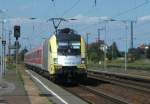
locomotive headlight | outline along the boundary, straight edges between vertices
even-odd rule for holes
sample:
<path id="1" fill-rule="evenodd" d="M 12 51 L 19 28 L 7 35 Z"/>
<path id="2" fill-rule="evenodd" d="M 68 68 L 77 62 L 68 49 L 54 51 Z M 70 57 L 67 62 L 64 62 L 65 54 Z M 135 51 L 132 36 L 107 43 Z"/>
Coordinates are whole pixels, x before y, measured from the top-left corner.
<path id="1" fill-rule="evenodd" d="M 81 64 L 85 64 L 85 58 L 82 58 L 81 60 Z"/>
<path id="2" fill-rule="evenodd" d="M 54 64 L 58 64 L 58 59 L 56 58 L 54 58 Z"/>

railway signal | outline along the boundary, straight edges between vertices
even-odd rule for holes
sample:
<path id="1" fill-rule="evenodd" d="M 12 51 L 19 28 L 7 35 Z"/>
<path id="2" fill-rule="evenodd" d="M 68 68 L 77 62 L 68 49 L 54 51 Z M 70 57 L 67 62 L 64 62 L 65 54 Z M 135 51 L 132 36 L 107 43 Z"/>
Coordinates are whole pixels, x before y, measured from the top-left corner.
<path id="1" fill-rule="evenodd" d="M 2 40 L 2 45 L 6 45 L 6 40 Z"/>
<path id="2" fill-rule="evenodd" d="M 14 36 L 16 39 L 17 41 L 20 36 L 20 26 L 19 25 L 15 25 L 14 28 Z"/>
<path id="3" fill-rule="evenodd" d="M 20 47 L 19 41 L 15 41 L 15 46 L 14 44 L 15 48 L 19 49 Z"/>

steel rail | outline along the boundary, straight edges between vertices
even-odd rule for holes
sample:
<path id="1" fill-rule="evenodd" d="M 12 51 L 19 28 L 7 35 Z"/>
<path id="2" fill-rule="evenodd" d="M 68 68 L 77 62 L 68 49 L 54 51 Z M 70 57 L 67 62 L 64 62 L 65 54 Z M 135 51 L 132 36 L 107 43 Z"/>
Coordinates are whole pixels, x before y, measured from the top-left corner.
<path id="1" fill-rule="evenodd" d="M 94 89 L 88 86 L 78 85 L 85 90 L 87 90 L 94 94 L 98 96 L 101 96 L 107 99 L 108 99 L 113 102 L 117 104 L 131 104 L 131 103 L 123 98 L 118 96 L 114 96 L 110 94 L 108 94 L 99 89 L 99 90 Z"/>
<path id="2" fill-rule="evenodd" d="M 9 103 L 5 100 L 1 100 L 0 98 L 0 104 L 7 104 Z"/>

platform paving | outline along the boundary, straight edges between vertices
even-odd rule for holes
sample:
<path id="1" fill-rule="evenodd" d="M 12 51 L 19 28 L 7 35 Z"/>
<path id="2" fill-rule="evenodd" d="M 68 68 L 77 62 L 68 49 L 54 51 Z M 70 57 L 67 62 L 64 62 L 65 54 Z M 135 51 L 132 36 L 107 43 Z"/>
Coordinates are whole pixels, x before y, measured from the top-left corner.
<path id="1" fill-rule="evenodd" d="M 7 68 L 6 73 L 4 77 L 0 79 L 0 104 L 30 104 L 30 101 L 27 94 L 26 90 L 25 90 L 23 81 L 20 78 L 20 76 L 15 69 L 8 69 Z"/>
<path id="2" fill-rule="evenodd" d="M 17 68 L 9 69 L 6 70 L 6 75 L 2 78 L 0 80 L 0 104 L 52 104 L 48 99 L 47 97 L 39 95 L 41 94 L 41 92 L 31 79 L 30 77 L 25 71 L 24 67 L 21 65 L 17 65 Z"/>

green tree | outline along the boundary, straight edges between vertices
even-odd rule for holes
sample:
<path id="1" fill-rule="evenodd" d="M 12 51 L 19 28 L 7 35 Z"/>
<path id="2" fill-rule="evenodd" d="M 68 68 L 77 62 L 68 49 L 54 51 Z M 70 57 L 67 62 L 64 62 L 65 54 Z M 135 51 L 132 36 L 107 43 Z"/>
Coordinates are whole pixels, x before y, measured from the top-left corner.
<path id="1" fill-rule="evenodd" d="M 25 53 L 29 52 L 28 51 L 26 47 L 25 48 L 21 50 L 19 55 L 20 57 L 20 61 L 24 61 L 24 57 Z"/>
<path id="2" fill-rule="evenodd" d="M 89 60 L 90 60 L 94 62 L 100 62 L 98 61 L 103 60 L 104 54 L 104 52 L 100 49 L 100 45 L 97 43 L 93 43 L 89 45 L 88 54 Z"/>
<path id="3" fill-rule="evenodd" d="M 108 47 L 107 52 L 107 56 L 108 60 L 112 60 L 112 51 L 110 47 Z"/>
<path id="4" fill-rule="evenodd" d="M 129 61 L 134 61 L 145 57 L 145 53 L 144 49 L 137 47 L 139 48 L 135 48 L 129 49 L 128 54 L 128 58 L 131 60 Z"/>
<path id="5" fill-rule="evenodd" d="M 108 58 L 111 59 L 117 59 L 115 58 L 120 57 L 120 53 L 117 46 L 116 42 L 111 43 L 113 44 L 108 48 Z"/>
<path id="6" fill-rule="evenodd" d="M 150 59 L 150 44 L 146 53 L 148 59 Z"/>

